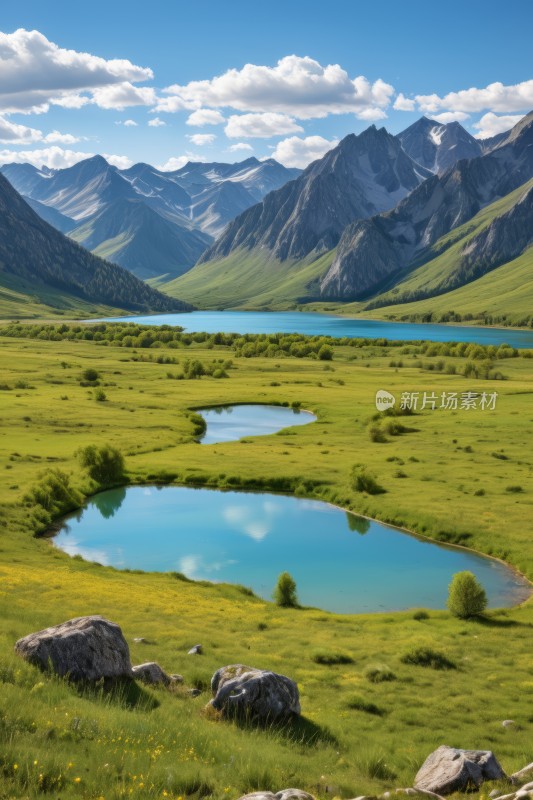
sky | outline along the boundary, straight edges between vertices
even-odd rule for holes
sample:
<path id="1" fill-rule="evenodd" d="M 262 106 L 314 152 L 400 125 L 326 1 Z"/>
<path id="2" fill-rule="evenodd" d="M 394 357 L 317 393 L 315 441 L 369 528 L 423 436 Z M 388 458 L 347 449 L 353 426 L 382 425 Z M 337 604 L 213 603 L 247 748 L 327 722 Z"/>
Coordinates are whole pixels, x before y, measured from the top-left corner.
<path id="1" fill-rule="evenodd" d="M 189 2 L 178 0 L 108 0 L 79 4 L 57 0 L 27 0 L 0 8 L 0 164 L 15 161 L 60 169 L 99 152 L 121 169 L 142 161 L 170 171 L 189 161 L 240 161 L 251 156 L 261 159 L 274 157 L 287 166 L 304 167 L 350 133 L 359 133 L 373 123 L 396 134 L 424 115 L 440 122 L 458 121 L 476 137 L 487 138 L 511 127 L 533 107 L 533 61 L 531 51 L 533 4 L 528 0 L 447 0 L 446 4 L 418 0 L 363 2 L 356 0 L 241 0 Z"/>

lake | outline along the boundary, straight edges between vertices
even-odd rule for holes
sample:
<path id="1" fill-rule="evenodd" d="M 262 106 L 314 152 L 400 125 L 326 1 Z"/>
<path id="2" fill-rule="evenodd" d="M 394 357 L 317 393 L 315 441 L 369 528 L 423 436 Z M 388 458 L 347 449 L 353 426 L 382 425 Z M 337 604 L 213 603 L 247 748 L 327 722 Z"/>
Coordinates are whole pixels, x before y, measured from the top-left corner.
<path id="1" fill-rule="evenodd" d="M 280 406 L 262 405 L 250 405 L 243 404 L 216 407 L 196 410 L 206 420 L 207 428 L 200 440 L 202 444 L 210 444 L 233 441 L 249 436 L 266 435 L 274 433 L 288 427 L 308 424 L 316 420 L 316 416 L 310 412 Z"/>
<path id="2" fill-rule="evenodd" d="M 486 589 L 491 607 L 512 605 L 528 597 L 529 586 L 506 565 L 463 549 L 443 546 L 346 512 L 322 502 L 282 495 L 169 486 L 165 487 L 130 487 L 105 491 L 93 497 L 80 512 L 69 516 L 53 541 L 61 550 L 105 565 L 149 571 L 178 571 L 190 578 L 246 585 L 264 599 L 269 599 L 280 573 L 287 570 L 296 579 L 300 603 L 342 613 L 390 611 L 418 607 L 437 609 L 445 608 L 448 585 L 454 573 L 471 569 Z"/>
<path id="3" fill-rule="evenodd" d="M 188 313 L 110 318 L 106 321 L 127 321 L 150 325 L 179 325 L 189 332 L 220 332 L 244 334 L 293 333 L 330 336 L 337 338 L 383 338 L 402 341 L 427 340 L 438 342 L 460 341 L 465 342 L 474 342 L 485 345 L 498 345 L 505 343 L 514 347 L 528 349 L 533 348 L 533 331 L 469 326 L 390 322 L 375 320 L 354 319 L 310 312 L 197 311 Z"/>

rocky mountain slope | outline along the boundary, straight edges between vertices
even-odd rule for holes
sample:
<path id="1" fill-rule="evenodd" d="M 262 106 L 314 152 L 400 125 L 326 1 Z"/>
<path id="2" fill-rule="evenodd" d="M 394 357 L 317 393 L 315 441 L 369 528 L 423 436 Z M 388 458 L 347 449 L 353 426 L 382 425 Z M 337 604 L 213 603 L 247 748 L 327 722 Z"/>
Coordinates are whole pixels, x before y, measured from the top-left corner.
<path id="1" fill-rule="evenodd" d="M 266 196 L 263 201 L 242 214 L 231 223 L 213 246 L 201 257 L 201 262 L 222 258 L 239 248 L 264 248 L 279 260 L 303 258 L 311 254 L 316 255 L 335 247 L 345 227 L 355 219 L 361 219 L 392 208 L 430 175 L 429 171 L 415 163 L 403 150 L 399 141 L 385 130 L 372 126 L 358 136 L 351 134 L 321 159 L 312 163 L 298 178 Z"/>
<path id="2" fill-rule="evenodd" d="M 533 112 L 516 125 L 496 149 L 485 155 L 469 160 L 462 160 L 439 176 L 433 176 L 414 191 L 393 210 L 364 221 L 356 221 L 346 228 L 339 243 L 333 263 L 321 282 L 322 297 L 357 299 L 379 290 L 383 285 L 427 259 L 424 253 L 441 237 L 470 219 L 484 207 L 497 199 L 506 195 L 533 177 Z"/>
<path id="3" fill-rule="evenodd" d="M 457 121 L 445 124 L 423 117 L 398 135 L 399 140 L 405 152 L 415 161 L 434 173 L 441 173 L 462 159 L 468 159 L 478 157 L 484 152 L 482 143 L 465 130 Z"/>

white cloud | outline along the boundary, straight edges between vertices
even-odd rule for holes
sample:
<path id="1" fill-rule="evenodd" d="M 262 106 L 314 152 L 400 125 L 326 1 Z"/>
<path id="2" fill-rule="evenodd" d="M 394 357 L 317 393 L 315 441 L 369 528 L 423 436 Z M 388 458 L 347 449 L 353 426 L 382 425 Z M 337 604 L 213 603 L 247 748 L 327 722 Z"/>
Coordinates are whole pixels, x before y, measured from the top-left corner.
<path id="1" fill-rule="evenodd" d="M 132 119 L 128 119 L 124 121 L 117 121 L 116 123 L 117 125 L 121 125 L 125 127 L 137 127 L 138 123 Z"/>
<path id="2" fill-rule="evenodd" d="M 150 119 L 148 122 L 148 126 L 151 127 L 161 127 L 166 126 L 166 122 L 165 122 L 158 117 L 157 117 Z"/>
<path id="3" fill-rule="evenodd" d="M 13 123 L 0 116 L 0 142 L 4 143 L 8 143 L 12 145 L 28 144 L 42 140 L 42 131 L 22 125 Z"/>
<path id="4" fill-rule="evenodd" d="M 96 154 L 88 152 L 80 152 L 62 148 L 56 145 L 49 146 L 51 147 L 22 151 L 0 150 L 0 163 L 30 163 L 37 167 L 46 166 L 54 169 L 58 169 L 72 166 L 80 161 L 93 157 Z M 132 164 L 131 160 L 124 156 L 109 155 L 104 154 L 107 160 L 116 166 L 124 168 Z"/>
<path id="5" fill-rule="evenodd" d="M 199 154 L 187 152 L 186 154 L 178 157 L 171 157 L 162 165 L 158 165 L 156 168 L 161 171 L 174 171 L 180 169 L 189 162 L 205 162 L 207 159 L 203 156 Z"/>
<path id="6" fill-rule="evenodd" d="M 523 118 L 523 115 L 497 115 L 491 112 L 484 115 L 479 121 L 473 124 L 474 128 L 478 129 L 478 132 L 475 138 L 486 139 L 511 129 L 515 125 Z"/>
<path id="7" fill-rule="evenodd" d="M 103 155 L 110 164 L 120 169 L 127 169 L 133 165 L 133 161 L 129 157 L 125 156 L 109 154 L 104 153 Z"/>
<path id="8" fill-rule="evenodd" d="M 228 138 L 263 138 L 291 133 L 302 132 L 303 128 L 295 122 L 295 120 L 285 114 L 273 112 L 264 112 L 230 116 L 224 130 Z"/>
<path id="9" fill-rule="evenodd" d="M 120 110 L 133 106 L 152 106 L 156 101 L 156 94 L 154 89 L 150 87 L 137 87 L 128 81 L 123 83 L 117 84 L 95 89 L 92 93 L 94 101 L 100 108 Z"/>
<path id="10" fill-rule="evenodd" d="M 337 64 L 324 66 L 312 58 L 289 55 L 278 61 L 275 67 L 247 64 L 241 69 L 230 69 L 225 73 L 210 80 L 192 81 L 185 85 L 174 84 L 163 91 L 168 96 L 159 101 L 157 110 L 172 111 L 183 109 L 199 109 L 205 106 L 217 108 L 229 107 L 239 111 L 262 112 L 267 108 L 274 112 L 289 114 L 299 119 L 307 119 L 324 117 L 332 113 L 345 113 L 352 112 L 359 116 L 370 108 L 383 109 L 389 105 L 395 89 L 380 79 L 372 83 L 362 76 L 351 79 L 346 71 Z"/>
<path id="11" fill-rule="evenodd" d="M 205 109 L 201 108 L 191 113 L 186 121 L 186 125 L 202 127 L 208 125 L 217 125 L 225 122 L 225 118 L 219 111 L 212 109 Z"/>
<path id="12" fill-rule="evenodd" d="M 533 106 L 533 79 L 513 85 L 505 85 L 500 82 L 495 82 L 482 89 L 474 88 L 449 93 L 442 97 L 436 94 L 426 95 L 417 95 L 416 99 L 421 110 L 432 113 L 441 109 L 454 111 L 473 112 L 480 112 L 486 109 L 495 112 L 508 112 L 529 111 Z"/>
<path id="13" fill-rule="evenodd" d="M 464 112 L 458 111 L 454 112 L 450 111 L 451 112 L 445 112 L 432 116 L 432 119 L 436 121 L 441 123 L 446 124 L 453 122 L 460 122 L 464 121 L 469 118 L 470 115 Z"/>
<path id="14" fill-rule="evenodd" d="M 43 142 L 47 143 L 56 144 L 65 144 L 69 145 L 74 144 L 80 141 L 80 138 L 74 136 L 70 134 L 63 134 L 56 130 L 55 130 L 43 137 Z"/>
<path id="15" fill-rule="evenodd" d="M 394 103 L 393 108 L 398 111 L 414 111 L 416 105 L 415 100 L 408 98 L 402 93 L 400 92 L 397 97 Z"/>
<path id="16" fill-rule="evenodd" d="M 313 161 L 321 157 L 328 151 L 338 144 L 337 140 L 328 140 L 321 136 L 310 136 L 303 138 L 294 136 L 283 140 L 278 143 L 272 155 L 273 158 L 288 167 L 298 167 L 303 168 Z"/>
<path id="17" fill-rule="evenodd" d="M 374 107 L 371 107 L 362 111 L 357 115 L 359 119 L 367 121 L 372 121 L 381 120 L 387 118 L 386 112 L 382 109 Z"/>
<path id="18" fill-rule="evenodd" d="M 250 144 L 241 142 L 230 145 L 227 149 L 231 152 L 246 151 L 253 151 L 253 147 Z"/>
<path id="19" fill-rule="evenodd" d="M 52 102 L 78 107 L 88 101 L 81 99 L 80 92 L 103 91 L 105 87 L 128 84 L 153 78 L 152 69 L 137 66 L 125 59 L 105 59 L 91 54 L 62 48 L 50 41 L 40 31 L 20 29 L 10 34 L 0 33 L 0 109 L 4 111 L 45 112 Z"/>
<path id="20" fill-rule="evenodd" d="M 203 146 L 212 144 L 215 140 L 217 138 L 215 134 L 193 134 L 186 137 L 196 146 Z"/>

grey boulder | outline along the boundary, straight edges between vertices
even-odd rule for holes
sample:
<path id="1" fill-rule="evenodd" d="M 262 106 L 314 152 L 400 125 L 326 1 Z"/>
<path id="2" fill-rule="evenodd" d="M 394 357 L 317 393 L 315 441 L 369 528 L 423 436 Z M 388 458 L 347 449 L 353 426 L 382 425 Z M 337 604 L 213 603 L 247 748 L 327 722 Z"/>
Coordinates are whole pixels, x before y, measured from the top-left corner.
<path id="1" fill-rule="evenodd" d="M 243 796 L 238 800 L 316 800 L 313 796 L 302 790 L 292 788 L 288 788 L 275 793 L 268 791 L 257 791 Z"/>
<path id="2" fill-rule="evenodd" d="M 497 780 L 506 778 L 504 771 L 491 751 L 484 751 L 464 750 L 442 745 L 427 758 L 417 774 L 414 783 L 415 788 L 432 792 L 443 795 L 458 791 L 477 789 L 487 780 Z"/>
<path id="3" fill-rule="evenodd" d="M 28 635 L 15 643 L 15 650 L 21 657 L 45 670 L 50 669 L 57 675 L 76 681 L 81 680 L 93 681 L 109 678 L 133 677 L 128 645 L 118 625 L 97 615 L 75 618 L 61 624 Z"/>
<path id="4" fill-rule="evenodd" d="M 239 664 L 221 667 L 214 675 L 211 682 L 213 698 L 210 702 L 211 706 L 226 716 L 237 717 L 262 722 L 300 714 L 299 690 L 296 683 L 288 677 L 272 672 Z"/>
<path id="5" fill-rule="evenodd" d="M 172 681 L 172 678 L 155 662 L 147 662 L 140 665 L 133 666 L 132 670 L 134 678 L 138 679 L 148 684 L 168 686 Z"/>

